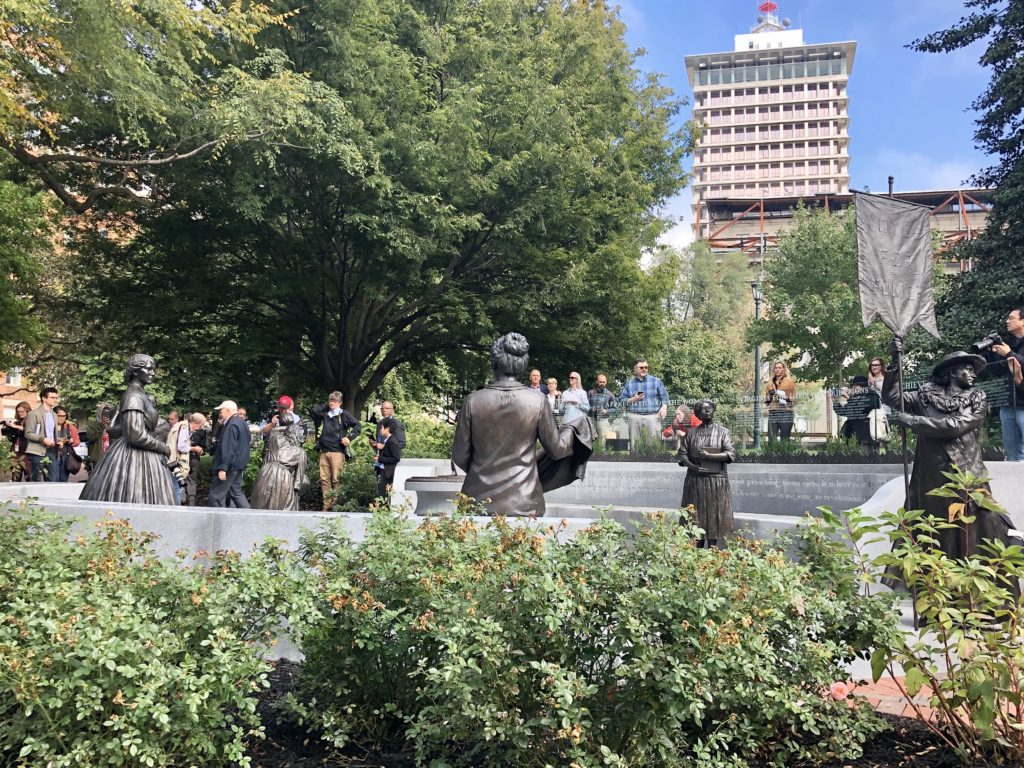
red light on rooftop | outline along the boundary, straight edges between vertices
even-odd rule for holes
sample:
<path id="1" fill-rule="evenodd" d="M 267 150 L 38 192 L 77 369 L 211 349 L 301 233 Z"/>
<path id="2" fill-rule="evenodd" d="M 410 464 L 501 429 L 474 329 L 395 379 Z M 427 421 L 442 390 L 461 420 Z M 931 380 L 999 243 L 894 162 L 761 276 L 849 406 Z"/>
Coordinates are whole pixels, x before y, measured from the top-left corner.
<path id="1" fill-rule="evenodd" d="M 765 2 L 758 6 L 758 10 L 764 13 L 770 13 L 775 12 L 778 8 L 778 4 L 769 0 Z"/>

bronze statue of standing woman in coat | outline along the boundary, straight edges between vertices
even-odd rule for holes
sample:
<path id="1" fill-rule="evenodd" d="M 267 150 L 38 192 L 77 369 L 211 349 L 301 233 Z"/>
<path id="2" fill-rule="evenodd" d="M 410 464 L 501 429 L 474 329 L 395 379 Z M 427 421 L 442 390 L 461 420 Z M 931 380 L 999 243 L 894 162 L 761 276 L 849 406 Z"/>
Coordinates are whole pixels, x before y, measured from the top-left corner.
<path id="1" fill-rule="evenodd" d="M 700 400 L 694 406 L 694 413 L 702 424 L 690 429 L 683 438 L 677 457 L 680 465 L 687 468 L 681 503 L 683 507 L 693 506 L 695 513 L 695 521 L 705 534 L 698 544 L 703 547 L 717 547 L 734 532 L 734 519 L 731 501 L 731 490 L 727 473 L 727 465 L 736 459 L 731 433 L 726 427 L 714 422 L 716 407 L 711 400 Z"/>
<path id="2" fill-rule="evenodd" d="M 460 411 L 452 452 L 453 463 L 467 472 L 461 492 L 484 504 L 488 514 L 508 516 L 544 515 L 545 510 L 544 492 L 581 478 L 591 451 L 591 436 L 588 419 L 583 418 L 558 430 L 548 398 L 539 397 L 517 379 L 527 371 L 529 360 L 529 343 L 519 333 L 509 333 L 496 340 L 492 346 L 490 359 L 494 380 L 484 388 L 468 395 Z M 541 455 L 535 450 L 538 440 L 544 451 Z"/>

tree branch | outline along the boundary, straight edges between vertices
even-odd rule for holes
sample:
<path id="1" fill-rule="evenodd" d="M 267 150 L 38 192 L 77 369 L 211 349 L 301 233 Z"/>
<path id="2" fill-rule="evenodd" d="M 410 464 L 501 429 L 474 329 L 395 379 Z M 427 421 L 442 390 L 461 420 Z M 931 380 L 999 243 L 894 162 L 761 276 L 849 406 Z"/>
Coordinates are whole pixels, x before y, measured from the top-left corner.
<path id="1" fill-rule="evenodd" d="M 0 145 L 23 164 L 32 167 L 51 165 L 57 163 L 72 163 L 130 168 L 157 167 L 192 158 L 206 151 L 229 141 L 231 137 L 221 137 L 204 143 L 187 152 L 181 153 L 177 152 L 161 157 L 129 159 L 112 158 L 75 153 L 48 153 L 34 154 L 21 145 L 13 143 L 4 137 L 0 137 Z M 245 141 L 251 141 L 266 135 L 266 130 L 248 132 L 241 137 Z"/>

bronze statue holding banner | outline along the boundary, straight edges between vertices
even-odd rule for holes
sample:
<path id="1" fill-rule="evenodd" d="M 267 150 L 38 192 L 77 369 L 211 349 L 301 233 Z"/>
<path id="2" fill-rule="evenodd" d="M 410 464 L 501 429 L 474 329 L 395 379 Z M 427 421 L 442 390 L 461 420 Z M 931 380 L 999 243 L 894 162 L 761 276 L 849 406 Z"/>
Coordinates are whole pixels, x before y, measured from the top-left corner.
<path id="1" fill-rule="evenodd" d="M 949 482 L 943 473 L 955 468 L 980 476 L 986 473 L 979 440 L 979 431 L 987 415 L 986 393 L 974 386 L 977 374 L 986 364 L 985 358 L 964 352 L 954 352 L 946 356 L 934 367 L 931 377 L 917 391 L 900 395 L 896 375 L 902 346 L 895 342 L 893 363 L 887 370 L 883 388 L 883 401 L 893 409 L 890 419 L 917 433 L 917 443 L 905 509 L 922 509 L 930 517 L 943 521 L 948 520 L 949 499 L 928 495 L 930 491 Z M 1000 516 L 982 507 L 965 511 L 976 518 L 973 524 L 938 530 L 939 546 L 950 557 L 963 558 L 976 553 L 981 539 L 997 539 L 1009 544 L 1008 528 Z"/>

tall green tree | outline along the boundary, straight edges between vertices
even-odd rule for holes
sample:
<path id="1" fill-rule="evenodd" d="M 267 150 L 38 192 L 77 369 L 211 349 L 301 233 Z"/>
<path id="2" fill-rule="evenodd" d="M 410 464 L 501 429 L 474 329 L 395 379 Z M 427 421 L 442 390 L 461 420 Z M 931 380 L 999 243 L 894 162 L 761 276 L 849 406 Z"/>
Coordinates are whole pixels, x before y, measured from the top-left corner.
<path id="1" fill-rule="evenodd" d="M 25 350 L 39 341 L 43 333 L 43 323 L 40 317 L 38 301 L 42 275 L 41 262 L 53 252 L 56 235 L 54 206 L 47 196 L 25 184 L 10 162 L 0 160 L 0 284 L 0 367 L 22 362 Z"/>
<path id="2" fill-rule="evenodd" d="M 980 237 L 960 248 L 960 255 L 971 260 L 974 266 L 972 271 L 957 276 L 937 306 L 939 325 L 945 346 L 962 348 L 989 330 L 1003 328 L 1007 310 L 1024 300 L 1020 277 L 1024 272 L 1024 2 L 1020 0 L 968 0 L 964 3 L 967 14 L 956 24 L 914 42 L 911 47 L 919 51 L 937 53 L 955 51 L 980 42 L 985 44 L 978 63 L 992 73 L 988 85 L 972 105 L 977 113 L 975 137 L 977 146 L 993 157 L 996 163 L 975 175 L 974 183 L 995 188 L 994 204 L 985 230 Z"/>
<path id="3" fill-rule="evenodd" d="M 679 104 L 658 81 L 639 72 L 616 13 L 599 2 L 560 3 L 529 0 L 333 0 L 301 6 L 275 3 L 271 13 L 288 16 L 290 24 L 259 35 L 265 77 L 301 76 L 307 87 L 282 121 L 293 130 L 260 150 L 226 147 L 209 167 L 181 166 L 172 171 L 175 203 L 138 214 L 136 237 L 89 243 L 92 305 L 115 310 L 120 302 L 160 309 L 109 320 L 192 358 L 225 344 L 251 360 L 279 361 L 282 380 L 341 390 L 355 408 L 396 368 L 444 355 L 454 361 L 485 351 L 494 335 L 515 328 L 528 336 L 538 361 L 582 368 L 624 358 L 663 321 L 658 303 L 668 289 L 660 275 L 641 271 L 640 252 L 653 245 L 664 224 L 653 211 L 684 184 L 680 161 L 689 146 L 687 131 L 673 124 Z M 188 279 L 188 301 L 175 301 L 178 277 Z"/>
<path id="4" fill-rule="evenodd" d="M 79 213 L 119 199 L 146 205 L 157 204 L 161 195 L 160 171 L 176 162 L 207 155 L 227 142 L 271 135 L 275 117 L 285 113 L 271 107 L 288 99 L 293 86 L 285 69 L 274 79 L 255 74 L 247 64 L 260 53 L 252 48 L 256 35 L 269 26 L 284 24 L 286 18 L 251 0 L 78 0 L 69 3 L 44 0 L 3 0 L 0 23 L 0 148 L 57 196 L 66 208 Z"/>
<path id="5" fill-rule="evenodd" d="M 697 242 L 681 252 L 663 251 L 661 267 L 671 270 L 676 276 L 673 288 L 666 300 L 667 323 L 650 349 L 652 365 L 673 398 L 693 398 L 702 396 L 727 397 L 738 392 L 743 380 L 745 345 L 743 338 L 743 318 L 748 314 L 750 273 L 744 254 L 714 254 L 704 242 Z"/>
<path id="6" fill-rule="evenodd" d="M 707 327 L 724 333 L 737 334 L 743 326 L 738 321 L 750 301 L 750 283 L 752 276 L 745 253 L 713 253 L 705 241 L 700 241 L 690 246 L 683 255 L 678 284 L 670 299 L 670 311 L 678 317 L 696 319 Z"/>
<path id="7" fill-rule="evenodd" d="M 661 343 L 650 356 L 653 370 L 665 385 L 672 399 L 688 399 L 707 397 L 724 400 L 739 393 L 738 386 L 743 374 L 742 350 L 722 336 L 720 332 L 709 327 L 697 320 L 691 319 L 673 323 L 667 330 Z"/>
<path id="8" fill-rule="evenodd" d="M 778 252 L 766 262 L 763 289 L 766 308 L 765 317 L 748 325 L 747 338 L 750 344 L 767 343 L 773 347 L 773 354 L 791 363 L 800 362 L 798 375 L 805 380 L 821 380 L 834 384 L 844 381 L 853 365 L 864 368 L 855 358 L 875 353 L 885 342 L 884 327 L 877 323 L 866 329 L 862 326 L 859 293 L 855 213 L 853 207 L 837 215 L 801 207 L 797 212 L 791 229 L 779 237 Z"/>

